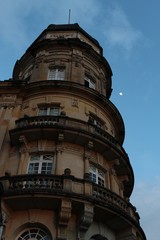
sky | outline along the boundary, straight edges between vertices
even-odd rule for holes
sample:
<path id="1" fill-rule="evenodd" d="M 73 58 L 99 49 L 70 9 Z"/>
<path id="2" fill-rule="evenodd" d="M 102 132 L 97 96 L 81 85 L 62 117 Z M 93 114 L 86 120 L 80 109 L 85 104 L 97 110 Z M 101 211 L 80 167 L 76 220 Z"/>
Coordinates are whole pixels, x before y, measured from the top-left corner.
<path id="1" fill-rule="evenodd" d="M 150 1 L 142 0 L 40 0 L 0 0 L 0 80 L 5 80 L 12 77 L 12 72 L 15 62 L 22 56 L 25 51 L 31 44 L 49 24 L 68 24 L 69 9 L 71 9 L 70 23 L 77 23 L 93 37 L 98 40 L 103 49 L 103 53 L 110 65 L 113 71 L 112 84 L 113 92 L 110 100 L 114 103 L 122 115 L 125 125 L 125 136 L 124 147 L 129 156 L 135 175 L 135 184 L 133 193 L 131 199 L 132 204 L 136 206 L 141 218 L 140 223 L 146 234 L 148 240 L 159 240 L 160 190 L 159 152 L 160 146 L 159 136 L 160 132 L 160 114 L 158 105 L 160 101 L 160 77 L 159 64 L 160 42 L 160 31 L 158 25 L 160 21 L 160 0 L 154 0 Z"/>

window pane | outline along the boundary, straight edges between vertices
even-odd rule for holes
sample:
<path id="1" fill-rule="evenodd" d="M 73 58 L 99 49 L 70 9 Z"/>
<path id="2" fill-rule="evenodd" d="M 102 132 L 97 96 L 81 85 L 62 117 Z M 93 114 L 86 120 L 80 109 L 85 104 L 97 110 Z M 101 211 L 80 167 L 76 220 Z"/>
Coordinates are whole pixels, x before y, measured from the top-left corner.
<path id="1" fill-rule="evenodd" d="M 103 179 L 105 174 L 104 173 L 104 172 L 98 169 L 98 175 L 102 177 Z"/>
<path id="2" fill-rule="evenodd" d="M 55 116 L 59 115 L 60 111 L 60 108 L 58 107 L 41 107 L 40 109 L 39 107 L 38 116 L 51 115 Z"/>
<path id="3" fill-rule="evenodd" d="M 99 169 L 92 165 L 90 165 L 90 174 L 91 180 L 95 183 L 99 184 L 100 186 L 104 186 L 104 183 L 105 175 L 103 171 Z"/>
<path id="4" fill-rule="evenodd" d="M 85 86 L 89 87 L 93 89 L 95 89 L 95 83 L 90 77 L 85 75 L 85 79 L 84 77 L 85 82 Z"/>
<path id="5" fill-rule="evenodd" d="M 40 173 L 45 174 L 50 174 L 52 173 L 53 165 L 53 155 L 51 154 L 46 154 L 44 155 L 34 155 L 30 157 L 30 161 L 28 169 L 28 173 L 31 174 L 36 174 Z"/>
<path id="6" fill-rule="evenodd" d="M 31 161 L 39 161 L 40 160 L 40 156 L 38 155 L 32 155 L 30 158 Z"/>
<path id="7" fill-rule="evenodd" d="M 58 69 L 57 74 L 57 80 L 64 80 L 64 69 Z"/>
<path id="8" fill-rule="evenodd" d="M 95 168 L 92 164 L 90 167 L 90 171 L 96 173 L 96 166 Z"/>
<path id="9" fill-rule="evenodd" d="M 47 107 L 42 107 L 40 108 L 39 109 L 38 115 L 40 116 L 45 115 L 47 115 Z"/>
<path id="10" fill-rule="evenodd" d="M 49 155 L 44 155 L 42 156 L 43 160 L 53 160 L 53 155 L 47 154 Z"/>
<path id="11" fill-rule="evenodd" d="M 38 172 L 39 167 L 39 163 L 30 163 L 29 166 L 28 173 L 31 174 L 35 174 L 33 173 L 37 174 Z"/>
<path id="12" fill-rule="evenodd" d="M 59 107 L 51 107 L 50 110 L 50 115 L 57 116 L 58 116 L 60 111 L 58 110 L 60 110 Z"/>
<path id="13" fill-rule="evenodd" d="M 50 69 L 48 75 L 48 80 L 55 80 L 56 76 L 56 69 Z"/>
<path id="14" fill-rule="evenodd" d="M 91 80 L 90 79 L 89 86 L 90 88 L 95 89 L 95 83 Z"/>
<path id="15" fill-rule="evenodd" d="M 61 68 L 56 68 L 58 69 L 49 69 L 48 78 L 48 80 L 64 80 L 65 73 L 65 69 Z"/>
<path id="16" fill-rule="evenodd" d="M 32 229 L 25 230 L 25 232 L 20 235 L 17 239 L 18 240 L 32 240 L 30 239 L 39 240 L 51 240 L 50 236 L 44 231 L 38 228 L 36 228 Z"/>
<path id="17" fill-rule="evenodd" d="M 100 186 L 104 186 L 104 179 L 103 179 L 99 177 L 98 178 L 98 183 Z"/>
<path id="18" fill-rule="evenodd" d="M 96 182 L 96 174 L 90 173 L 91 179 L 95 184 Z"/>
<path id="19" fill-rule="evenodd" d="M 42 167 L 41 172 L 43 174 L 51 174 L 52 172 L 52 163 L 42 163 Z"/>

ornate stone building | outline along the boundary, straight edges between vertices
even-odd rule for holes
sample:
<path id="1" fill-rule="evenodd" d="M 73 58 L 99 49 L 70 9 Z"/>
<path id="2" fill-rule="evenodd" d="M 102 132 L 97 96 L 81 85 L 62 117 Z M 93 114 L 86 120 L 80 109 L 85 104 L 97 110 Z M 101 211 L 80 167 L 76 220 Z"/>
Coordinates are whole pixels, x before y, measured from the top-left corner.
<path id="1" fill-rule="evenodd" d="M 62 240 L 147 240 L 139 222 L 139 216 L 134 206 L 130 203 L 129 199 L 133 189 L 134 181 L 133 171 L 127 154 L 123 148 L 124 134 L 124 125 L 121 115 L 109 99 L 112 91 L 111 84 L 112 70 L 103 55 L 103 51 L 99 43 L 86 32 L 77 24 L 70 24 L 66 25 L 49 25 L 33 43 L 16 63 L 13 72 L 12 79 L 0 82 L 0 172 L 1 222 L 0 231 L 1 239 L 10 240 L 51 240 L 55 239 Z"/>

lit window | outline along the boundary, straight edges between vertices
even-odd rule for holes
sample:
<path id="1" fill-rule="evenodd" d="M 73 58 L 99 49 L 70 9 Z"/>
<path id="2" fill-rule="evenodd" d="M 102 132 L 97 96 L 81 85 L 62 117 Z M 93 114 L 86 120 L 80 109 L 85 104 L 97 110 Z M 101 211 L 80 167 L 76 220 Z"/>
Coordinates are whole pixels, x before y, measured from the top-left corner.
<path id="1" fill-rule="evenodd" d="M 22 234 L 21 232 L 21 235 L 16 239 L 19 240 L 32 240 L 30 239 L 39 240 L 51 240 L 51 237 L 43 230 L 39 228 L 33 228 L 25 230 Z"/>
<path id="2" fill-rule="evenodd" d="M 92 165 L 90 165 L 90 172 L 89 170 L 91 179 L 94 183 L 101 185 L 99 186 L 104 186 L 105 179 L 105 175 L 103 171 L 99 169 Z"/>
<path id="3" fill-rule="evenodd" d="M 95 89 L 95 83 L 89 76 L 85 75 L 85 80 L 84 78 L 85 82 L 85 86 L 89 87 L 90 88 Z"/>
<path id="4" fill-rule="evenodd" d="M 28 174 L 50 174 L 52 173 L 53 165 L 53 155 L 49 154 L 45 154 L 47 155 L 33 155 L 30 157 L 30 161 L 28 167 Z"/>
<path id="5" fill-rule="evenodd" d="M 52 68 L 54 69 L 49 69 L 48 76 L 48 80 L 64 80 L 65 74 L 65 69 L 63 68 Z"/>
<path id="6" fill-rule="evenodd" d="M 38 115 L 41 116 L 50 115 L 54 116 L 58 116 L 60 113 L 60 107 L 56 106 L 54 107 L 39 107 L 39 110 Z"/>

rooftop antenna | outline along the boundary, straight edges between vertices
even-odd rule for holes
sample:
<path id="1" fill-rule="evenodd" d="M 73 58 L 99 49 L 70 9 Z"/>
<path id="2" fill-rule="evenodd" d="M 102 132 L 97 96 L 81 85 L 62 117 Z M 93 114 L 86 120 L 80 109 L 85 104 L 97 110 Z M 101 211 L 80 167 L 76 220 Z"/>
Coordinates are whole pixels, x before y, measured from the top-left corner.
<path id="1" fill-rule="evenodd" d="M 69 13 L 68 20 L 68 24 L 70 24 L 70 21 L 71 9 L 69 9 Z"/>

